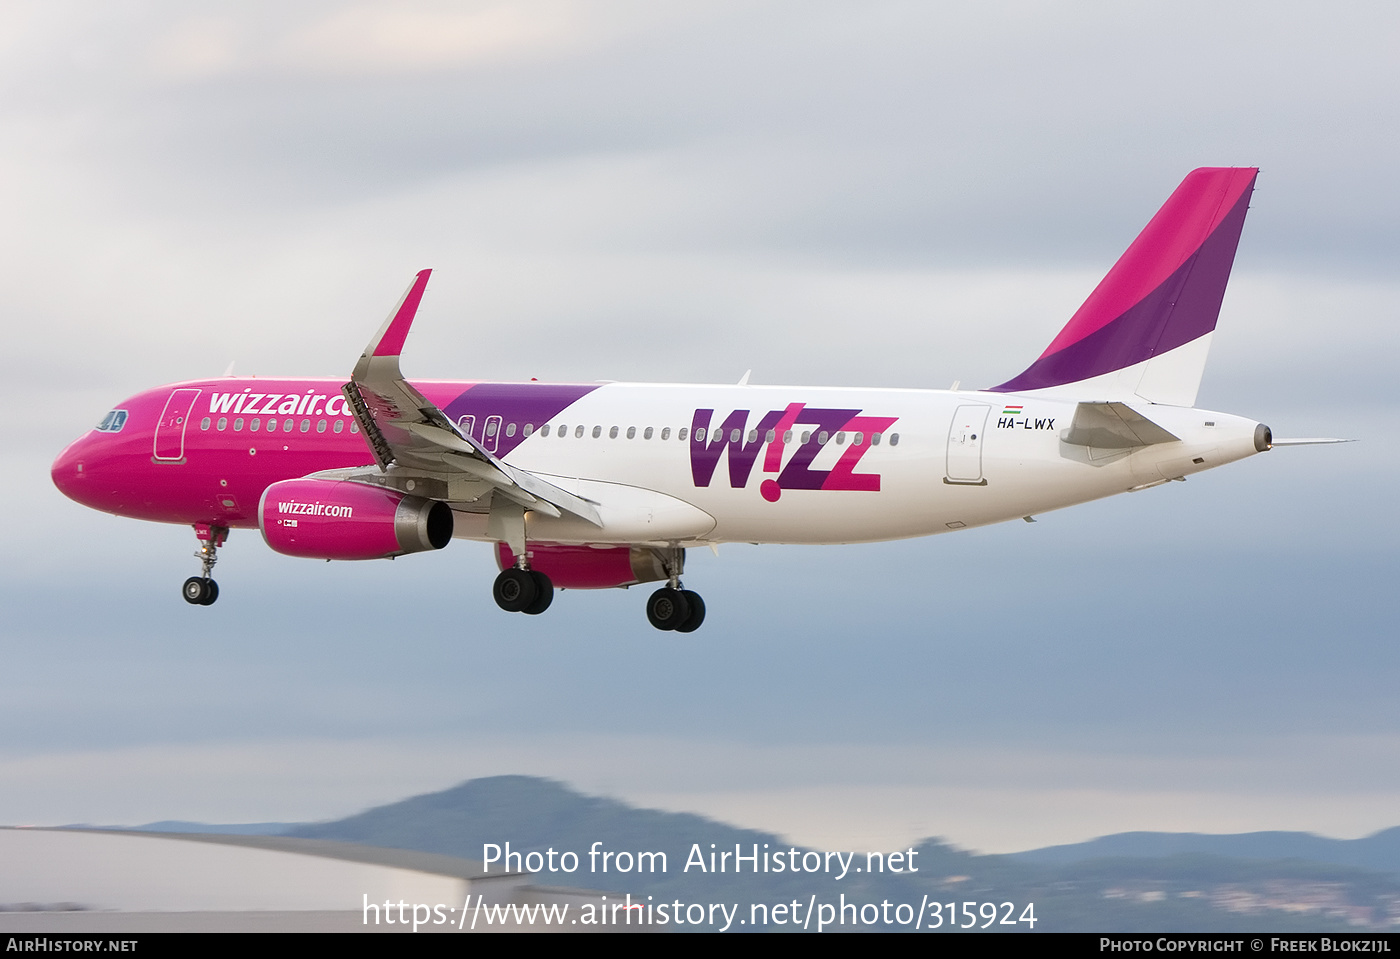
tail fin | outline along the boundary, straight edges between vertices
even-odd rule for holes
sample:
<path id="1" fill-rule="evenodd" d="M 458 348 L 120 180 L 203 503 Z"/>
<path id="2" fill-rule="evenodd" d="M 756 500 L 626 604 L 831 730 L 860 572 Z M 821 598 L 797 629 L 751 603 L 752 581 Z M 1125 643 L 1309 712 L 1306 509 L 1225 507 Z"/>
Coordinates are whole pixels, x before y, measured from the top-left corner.
<path id="1" fill-rule="evenodd" d="M 1193 406 L 1258 170 L 1254 168 L 1200 168 L 1188 175 L 1044 352 L 1027 370 L 991 392 L 1042 391 L 1073 385 L 1072 394 L 1094 400 L 1140 399 L 1170 405 Z"/>

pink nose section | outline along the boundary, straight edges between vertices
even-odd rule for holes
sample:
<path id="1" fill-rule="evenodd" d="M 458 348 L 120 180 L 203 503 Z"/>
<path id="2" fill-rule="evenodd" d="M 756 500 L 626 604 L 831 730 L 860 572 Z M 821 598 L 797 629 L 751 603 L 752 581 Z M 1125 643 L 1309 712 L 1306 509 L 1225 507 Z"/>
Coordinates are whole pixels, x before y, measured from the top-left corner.
<path id="1" fill-rule="evenodd" d="M 81 439 L 65 449 L 54 462 L 50 473 L 55 486 L 69 498 L 82 502 L 82 491 L 85 479 L 83 458 L 85 443 Z"/>

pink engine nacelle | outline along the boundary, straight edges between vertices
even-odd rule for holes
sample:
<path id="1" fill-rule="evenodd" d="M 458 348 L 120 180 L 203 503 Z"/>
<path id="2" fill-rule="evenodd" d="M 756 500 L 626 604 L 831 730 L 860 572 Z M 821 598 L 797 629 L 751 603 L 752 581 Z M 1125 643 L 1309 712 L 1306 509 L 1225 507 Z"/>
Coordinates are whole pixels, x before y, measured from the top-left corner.
<path id="1" fill-rule="evenodd" d="M 454 525 L 451 509 L 444 503 L 354 482 L 313 479 L 292 479 L 270 485 L 259 503 L 259 526 L 267 544 L 277 552 L 298 557 L 345 560 L 376 559 L 441 548 L 451 540 Z"/>
<path id="2" fill-rule="evenodd" d="M 596 589 L 629 586 L 639 583 L 666 580 L 668 576 L 659 552 L 647 547 L 532 544 L 526 547 L 530 568 L 546 575 L 555 587 L 563 589 Z M 497 543 L 497 563 L 503 571 L 515 564 L 516 556 L 506 543 Z"/>

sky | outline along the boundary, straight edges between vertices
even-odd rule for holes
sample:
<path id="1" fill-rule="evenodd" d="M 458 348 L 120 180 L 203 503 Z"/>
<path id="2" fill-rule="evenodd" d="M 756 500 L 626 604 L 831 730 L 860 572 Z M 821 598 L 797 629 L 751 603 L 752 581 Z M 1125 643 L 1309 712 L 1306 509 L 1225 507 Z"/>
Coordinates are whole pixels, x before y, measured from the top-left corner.
<path id="1" fill-rule="evenodd" d="M 0 532 L 0 823 L 324 820 L 487 774 L 534 773 L 637 803 L 704 813 L 830 849 L 895 848 L 929 835 L 981 852 L 1007 852 L 1127 830 L 1302 830 L 1349 838 L 1400 824 L 1400 651 L 1396 650 L 1395 369 L 1400 353 L 1400 142 L 1396 136 L 1400 10 L 1383 3 L 1158 3 L 698 2 L 106 3 L 12 0 L 0 10 L 0 301 L 6 342 L 1 489 L 12 506 Z M 945 389 L 998 384 L 1030 364 L 1189 169 L 1227 164 L 1262 168 L 1198 404 L 1266 421 L 1277 436 L 1345 435 L 1356 444 L 1278 450 L 1178 483 L 993 528 L 889 544 L 831 547 L 728 546 L 692 553 L 685 584 L 706 596 L 707 624 L 689 636 L 655 632 L 642 615 L 647 589 L 563 593 L 541 618 L 502 614 L 490 600 L 491 549 L 469 541 L 393 563 L 323 564 L 275 555 L 254 531 L 235 531 L 220 556 L 218 606 L 187 607 L 178 586 L 198 569 L 191 530 L 102 515 L 63 498 L 47 475 L 55 455 L 125 397 L 159 384 L 223 373 L 343 376 L 417 269 L 435 270 L 402 362 L 410 378 L 737 382 Z"/>

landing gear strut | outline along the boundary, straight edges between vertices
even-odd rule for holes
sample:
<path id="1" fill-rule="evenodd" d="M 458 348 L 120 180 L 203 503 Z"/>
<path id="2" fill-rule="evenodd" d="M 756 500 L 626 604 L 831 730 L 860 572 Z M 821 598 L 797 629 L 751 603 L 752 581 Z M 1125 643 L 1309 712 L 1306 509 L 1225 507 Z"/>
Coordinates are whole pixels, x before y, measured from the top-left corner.
<path id="1" fill-rule="evenodd" d="M 648 621 L 657 629 L 687 633 L 695 631 L 703 623 L 706 611 L 704 602 L 698 593 L 681 588 L 680 576 L 683 571 L 684 551 L 678 548 L 671 550 L 665 564 L 668 575 L 668 585 L 654 592 L 648 599 L 646 610 Z"/>
<path id="2" fill-rule="evenodd" d="M 217 562 L 217 549 L 225 543 L 229 530 L 225 527 L 197 524 L 195 527 L 196 535 L 200 542 L 200 549 L 193 555 L 202 562 L 202 576 L 191 577 L 184 582 L 182 589 L 183 597 L 188 604 L 210 606 L 217 600 L 219 593 L 218 585 L 210 576 L 212 569 Z"/>

